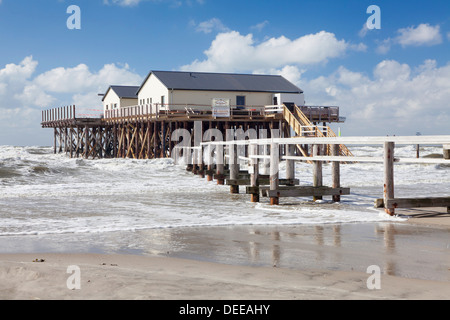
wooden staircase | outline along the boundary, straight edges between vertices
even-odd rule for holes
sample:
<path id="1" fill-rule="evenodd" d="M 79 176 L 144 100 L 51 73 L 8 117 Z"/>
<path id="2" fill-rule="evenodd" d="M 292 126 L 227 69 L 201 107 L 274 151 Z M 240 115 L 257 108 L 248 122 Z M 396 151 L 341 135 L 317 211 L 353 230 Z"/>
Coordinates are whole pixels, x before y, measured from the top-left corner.
<path id="1" fill-rule="evenodd" d="M 284 119 L 294 131 L 297 137 L 336 137 L 336 135 L 329 126 L 320 127 L 313 124 L 311 122 L 306 115 L 302 112 L 298 106 L 294 105 L 293 113 L 285 106 L 283 106 L 283 115 Z M 346 146 L 341 144 L 339 147 L 339 155 L 342 156 L 354 156 Z M 309 156 L 307 151 L 301 145 L 297 145 L 297 150 L 304 156 Z M 327 155 L 331 155 L 331 147 L 329 144 L 327 147 Z"/>

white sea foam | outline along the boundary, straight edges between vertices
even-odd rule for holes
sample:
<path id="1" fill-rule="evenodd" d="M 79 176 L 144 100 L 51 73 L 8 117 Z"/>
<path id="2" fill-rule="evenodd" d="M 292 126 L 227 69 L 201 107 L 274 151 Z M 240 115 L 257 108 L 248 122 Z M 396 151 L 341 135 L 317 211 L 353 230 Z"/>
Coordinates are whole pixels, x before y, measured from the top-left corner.
<path id="1" fill-rule="evenodd" d="M 191 226 L 242 225 L 349 223 L 389 221 L 399 221 L 405 218 L 389 217 L 379 210 L 373 208 L 374 199 L 382 196 L 382 185 L 383 169 L 381 164 L 366 163 L 341 165 L 342 176 L 341 185 L 351 188 L 351 195 L 342 197 L 342 202 L 338 204 L 325 201 L 313 203 L 307 198 L 281 199 L 282 206 L 275 207 L 268 205 L 267 198 L 261 198 L 261 204 L 250 203 L 247 194 L 231 195 L 227 186 L 219 186 L 214 182 L 209 182 L 186 171 L 183 166 L 175 165 L 172 159 L 140 160 L 126 159 L 112 159 L 90 160 L 70 158 L 63 154 L 52 154 L 52 148 L 0 146 L 0 235 L 20 235 L 74 233 L 99 233 L 156 228 Z M 396 194 L 423 195 L 428 192 L 435 197 L 434 191 L 439 189 L 440 195 L 450 195 L 450 168 L 434 165 L 400 164 L 395 167 Z M 304 163 L 296 163 L 296 174 L 303 185 L 312 185 L 312 167 Z M 363 147 L 351 149 L 354 154 L 360 156 L 381 156 L 383 151 L 380 147 Z M 415 149 L 410 146 L 396 148 L 396 154 L 408 157 L 415 157 Z M 422 146 L 421 155 L 441 153 L 442 149 Z M 330 166 L 324 164 L 324 184 L 328 185 L 331 179 Z M 284 174 L 282 165 L 280 175 Z"/>

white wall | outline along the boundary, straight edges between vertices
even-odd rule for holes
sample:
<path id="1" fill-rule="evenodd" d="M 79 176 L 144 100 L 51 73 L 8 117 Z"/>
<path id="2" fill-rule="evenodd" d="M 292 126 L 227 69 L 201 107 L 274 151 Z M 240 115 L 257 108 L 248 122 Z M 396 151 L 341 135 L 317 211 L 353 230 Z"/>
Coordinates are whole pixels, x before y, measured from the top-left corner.
<path id="1" fill-rule="evenodd" d="M 122 107 L 133 106 L 138 105 L 138 99 L 136 98 L 124 98 L 120 99 L 120 107 Z"/>
<path id="2" fill-rule="evenodd" d="M 114 104 L 118 104 L 117 105 L 118 108 L 120 105 L 120 99 L 116 93 L 112 90 L 110 88 L 107 93 L 103 100 L 103 106 L 104 114 L 106 110 L 110 110 L 113 109 Z"/>
<path id="3" fill-rule="evenodd" d="M 103 104 L 104 115 L 106 116 L 106 112 L 104 111 L 108 110 L 117 109 L 121 107 L 133 106 L 138 104 L 138 99 L 128 98 L 124 98 L 120 99 L 118 95 L 112 90 L 109 90 L 106 96 L 104 97 Z"/>
<path id="4" fill-rule="evenodd" d="M 168 89 L 164 86 L 154 74 L 151 74 L 147 81 L 143 85 L 138 94 L 138 104 L 146 104 L 150 103 L 157 104 L 155 103 L 161 104 L 161 97 L 164 96 L 165 104 L 170 103 L 169 97 L 169 93 Z"/>
<path id="5" fill-rule="evenodd" d="M 170 93 L 171 99 L 172 104 L 192 104 L 207 105 L 206 109 L 211 107 L 212 103 L 212 99 L 217 98 L 230 99 L 232 106 L 236 105 L 236 96 L 245 96 L 245 104 L 248 106 L 262 106 L 271 104 L 272 94 L 263 92 L 250 92 L 216 91 L 206 91 L 184 90 L 176 90 Z"/>
<path id="6" fill-rule="evenodd" d="M 298 106 L 302 106 L 305 104 L 304 97 L 304 93 L 298 94 L 278 93 L 273 95 L 274 99 L 276 96 L 278 103 L 278 105 L 282 105 L 284 103 L 294 103 Z M 273 99 L 272 102 L 271 104 L 273 104 Z"/>

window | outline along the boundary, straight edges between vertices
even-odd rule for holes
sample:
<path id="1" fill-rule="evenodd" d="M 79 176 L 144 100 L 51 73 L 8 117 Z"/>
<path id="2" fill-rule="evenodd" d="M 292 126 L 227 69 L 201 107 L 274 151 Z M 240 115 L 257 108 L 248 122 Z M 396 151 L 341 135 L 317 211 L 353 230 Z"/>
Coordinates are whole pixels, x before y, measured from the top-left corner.
<path id="1" fill-rule="evenodd" d="M 165 96 L 161 96 L 161 104 L 164 105 L 165 103 Z"/>
<path id="2" fill-rule="evenodd" d="M 245 96 L 236 96 L 236 105 L 239 106 L 245 106 L 246 102 L 245 100 Z"/>

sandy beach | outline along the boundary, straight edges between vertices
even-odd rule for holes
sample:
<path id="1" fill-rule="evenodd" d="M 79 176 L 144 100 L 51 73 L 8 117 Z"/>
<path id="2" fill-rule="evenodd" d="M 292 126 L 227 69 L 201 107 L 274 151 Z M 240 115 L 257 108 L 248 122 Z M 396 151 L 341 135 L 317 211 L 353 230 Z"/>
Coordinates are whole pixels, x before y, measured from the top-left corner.
<path id="1" fill-rule="evenodd" d="M 450 292 L 449 282 L 427 281 L 382 275 L 381 280 L 381 290 L 369 290 L 366 284 L 368 273 L 312 270 L 304 271 L 279 268 L 236 266 L 174 258 L 149 257 L 124 255 L 54 254 L 37 255 L 44 258 L 45 262 L 32 262 L 36 256 L 32 254 L 2 255 L 0 277 L 2 285 L 0 292 L 0 299 L 160 299 L 183 300 L 200 299 L 204 300 L 215 299 L 248 299 L 252 300 L 303 299 L 448 299 Z M 77 265 L 80 269 L 81 281 L 79 289 L 69 289 L 66 284 L 71 274 L 67 272 L 67 267 Z"/>
<path id="2" fill-rule="evenodd" d="M 352 225 L 311 227 L 299 226 L 254 226 L 235 228 L 200 228 L 187 231 L 178 230 L 178 240 L 188 242 L 198 238 L 198 243 L 180 251 L 167 252 L 162 256 L 162 249 L 138 255 L 125 254 L 63 253 L 21 253 L 0 255 L 0 299 L 41 299 L 45 300 L 62 299 L 108 299 L 209 300 L 235 299 L 264 300 L 330 299 L 448 299 L 450 295 L 450 261 L 449 248 L 450 216 L 440 209 L 422 209 L 398 213 L 412 216 L 407 222 L 376 226 L 373 234 L 380 235 L 379 239 L 368 236 L 367 230 L 355 235 L 355 231 L 362 226 Z M 377 263 L 382 271 L 378 288 L 369 288 L 368 281 L 374 285 L 373 274 L 365 268 Z M 439 245 L 416 242 L 414 238 L 425 233 L 431 239 L 436 238 Z M 247 258 L 238 258 L 241 251 L 247 253 Z M 431 269 L 423 269 L 427 264 Z"/>

